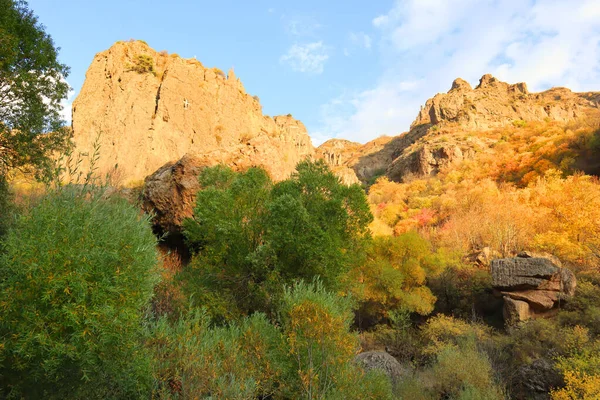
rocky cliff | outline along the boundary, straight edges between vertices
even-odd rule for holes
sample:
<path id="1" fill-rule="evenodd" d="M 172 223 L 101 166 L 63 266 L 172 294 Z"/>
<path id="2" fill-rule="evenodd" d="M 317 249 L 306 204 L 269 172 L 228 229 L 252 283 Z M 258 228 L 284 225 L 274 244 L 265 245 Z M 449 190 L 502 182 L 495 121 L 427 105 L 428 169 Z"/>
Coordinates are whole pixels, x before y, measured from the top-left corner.
<path id="1" fill-rule="evenodd" d="M 599 115 L 600 92 L 575 93 L 565 88 L 555 88 L 539 93 L 530 93 L 525 83 L 510 84 L 502 82 L 488 74 L 481 78 L 478 86 L 473 88 L 465 81 L 459 78 L 455 80 L 447 93 L 437 94 L 426 102 L 419 112 L 409 131 L 393 138 L 380 138 L 363 145 L 342 141 L 328 141 L 316 150 L 335 168 L 347 168 L 352 170 L 360 181 L 367 183 L 378 176 L 385 175 L 391 180 L 402 181 L 409 177 L 436 174 L 440 169 L 473 156 L 476 151 L 490 147 L 493 143 L 476 132 L 507 127 L 512 127 L 531 122 L 550 123 L 554 122 L 565 123 L 587 117 L 592 113 Z"/>
<path id="2" fill-rule="evenodd" d="M 117 43 L 107 50 L 97 54 L 87 72 L 85 82 L 73 106 L 73 121 L 74 139 L 77 149 L 85 155 L 94 154 L 94 142 L 98 139 L 100 158 L 96 165 L 100 174 L 112 172 L 122 184 L 139 182 L 167 163 L 177 161 L 185 155 L 207 156 L 215 162 L 225 162 L 240 168 L 252 165 L 262 165 L 276 181 L 288 177 L 298 161 L 314 155 L 314 148 L 303 124 L 289 115 L 272 118 L 263 115 L 258 98 L 248 94 L 232 69 L 227 75 L 215 68 L 207 68 L 195 59 L 184 59 L 176 55 L 155 51 L 142 41 Z"/>

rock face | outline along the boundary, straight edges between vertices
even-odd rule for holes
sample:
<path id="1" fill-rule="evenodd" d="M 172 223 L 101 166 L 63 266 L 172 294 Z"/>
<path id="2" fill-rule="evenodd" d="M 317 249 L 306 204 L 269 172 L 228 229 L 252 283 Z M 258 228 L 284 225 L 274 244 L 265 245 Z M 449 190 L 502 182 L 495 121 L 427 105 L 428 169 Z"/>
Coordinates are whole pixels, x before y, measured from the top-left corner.
<path id="1" fill-rule="evenodd" d="M 263 165 L 275 180 L 282 179 L 288 176 L 299 161 L 314 154 L 314 148 L 303 124 L 288 115 L 272 118 L 263 115 L 258 99 L 246 93 L 242 84 L 231 71 L 226 75 L 218 69 L 204 67 L 199 61 L 155 51 L 141 41 L 117 43 L 107 50 L 96 55 L 86 75 L 86 80 L 73 106 L 73 126 L 76 149 L 85 154 L 92 155 L 96 138 L 100 146 L 100 158 L 96 165 L 98 174 L 110 173 L 118 163 L 116 174 L 123 184 L 139 182 L 166 164 L 175 162 L 185 155 L 201 157 L 209 154 L 218 161 L 230 162 L 234 165 Z"/>
<path id="2" fill-rule="evenodd" d="M 359 180 L 365 183 L 377 176 L 385 175 L 392 181 L 403 181 L 413 176 L 434 175 L 447 166 L 472 158 L 476 152 L 488 150 L 494 143 L 486 139 L 464 133 L 474 132 L 538 121 L 551 122 L 568 122 L 599 111 L 600 92 L 576 93 L 564 88 L 555 88 L 539 93 L 530 93 L 525 83 L 509 84 L 498 80 L 490 75 L 484 75 L 475 89 L 467 82 L 459 78 L 455 80 L 447 93 L 437 94 L 426 102 L 419 112 L 409 131 L 393 138 L 386 138 L 386 142 L 382 145 L 371 142 L 361 146 L 352 145 L 331 149 L 330 143 L 326 142 L 317 151 L 341 153 L 341 157 L 335 156 L 331 158 L 333 163 L 341 163 L 354 170 Z"/>
<path id="3" fill-rule="evenodd" d="M 478 86 L 474 89 L 465 81 L 459 78 L 454 81 L 448 93 L 438 94 L 427 101 L 420 111 L 412 126 L 427 124 L 437 125 L 452 122 L 457 123 L 466 128 L 486 129 L 510 124 L 517 120 L 532 121 L 542 121 L 548 119 L 565 122 L 583 116 L 584 111 L 595 104 L 587 94 L 574 93 L 565 88 L 555 88 L 539 93 L 530 93 L 525 83 L 510 84 L 502 82 L 487 73 L 481 78 Z"/>
<path id="4" fill-rule="evenodd" d="M 538 316 L 545 314 L 556 307 L 561 300 L 567 300 L 575 294 L 576 282 L 574 274 L 566 268 L 562 268 L 554 263 L 551 257 L 544 258 L 540 257 L 530 257 L 531 253 L 522 253 L 523 257 L 496 259 L 491 262 L 492 285 L 504 299 L 504 312 L 505 322 L 510 325 Z"/>
<path id="5" fill-rule="evenodd" d="M 410 368 L 405 367 L 401 364 L 391 355 L 384 351 L 369 351 L 357 355 L 355 361 L 367 371 L 374 369 L 382 370 L 389 378 L 395 387 L 400 382 L 402 378 L 408 376 L 411 372 Z"/>
<path id="6" fill-rule="evenodd" d="M 333 171 L 347 183 L 355 183 L 357 182 L 368 183 L 377 176 L 381 176 L 385 174 L 386 169 L 393 160 L 393 154 L 395 147 L 392 142 L 394 138 L 384 136 L 362 145 L 358 143 L 340 139 L 332 139 L 327 141 L 317 148 L 316 152 L 316 156 L 325 160 Z"/>

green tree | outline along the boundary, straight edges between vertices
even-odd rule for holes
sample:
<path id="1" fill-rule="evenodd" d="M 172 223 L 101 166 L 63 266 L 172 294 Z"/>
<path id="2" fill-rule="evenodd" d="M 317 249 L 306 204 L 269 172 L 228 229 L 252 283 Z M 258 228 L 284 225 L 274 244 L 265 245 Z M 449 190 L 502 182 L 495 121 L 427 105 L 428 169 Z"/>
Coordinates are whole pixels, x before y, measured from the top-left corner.
<path id="1" fill-rule="evenodd" d="M 105 198 L 101 192 L 91 192 L 68 186 L 48 194 L 29 210 L 18 217 L 3 243 L 4 251 L 0 256 L 0 397 L 33 398 L 148 398 L 151 382 L 150 362 L 144 351 L 142 318 L 158 279 L 156 242 L 147 217 L 141 217 L 137 209 L 121 198 Z"/>
<path id="2" fill-rule="evenodd" d="M 255 167 L 241 173 L 234 173 L 226 167 L 220 166 L 205 169 L 200 176 L 201 190 L 198 194 L 193 218 L 184 222 L 184 231 L 190 245 L 196 252 L 190 267 L 183 272 L 187 287 L 194 296 L 194 301 L 208 307 L 212 315 L 228 318 L 256 311 L 272 312 L 282 292 L 283 283 L 290 283 L 298 279 L 311 280 L 318 275 L 327 289 L 342 289 L 343 277 L 359 260 L 360 249 L 368 235 L 367 225 L 372 219 L 364 192 L 358 185 L 346 186 L 321 162 L 306 161 L 297 165 L 297 172 L 288 179 L 274 185 L 264 170 Z"/>
<path id="3" fill-rule="evenodd" d="M 58 61 L 58 51 L 52 40 L 24 0 L 0 0 L 0 175 L 4 175 L 9 171 L 15 168 L 23 169 L 34 168 L 39 178 L 51 170 L 51 152 L 64 149 L 68 142 L 69 131 L 63 128 L 64 123 L 60 115 L 62 109 L 61 101 L 67 97 L 69 87 L 64 78 L 68 75 L 69 69 Z"/>

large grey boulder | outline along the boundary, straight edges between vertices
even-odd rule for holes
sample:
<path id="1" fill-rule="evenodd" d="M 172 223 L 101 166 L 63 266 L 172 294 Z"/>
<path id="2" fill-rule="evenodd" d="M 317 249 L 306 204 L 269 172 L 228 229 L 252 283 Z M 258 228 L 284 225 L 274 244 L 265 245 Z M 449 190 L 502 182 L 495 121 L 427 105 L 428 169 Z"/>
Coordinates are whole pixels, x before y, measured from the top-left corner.
<path id="1" fill-rule="evenodd" d="M 553 256 L 544 254 L 540 256 L 530 252 L 523 252 L 517 257 L 492 260 L 491 265 L 492 285 L 499 295 L 504 297 L 504 308 L 503 312 L 506 324 L 511 325 L 547 313 L 558 306 L 561 301 L 570 299 L 574 294 L 576 286 L 576 278 L 570 270 L 560 267 L 560 261 Z"/>
<path id="2" fill-rule="evenodd" d="M 506 290 L 531 289 L 537 289 L 551 281 L 553 277 L 560 272 L 560 268 L 546 258 L 507 258 L 493 260 L 491 264 L 492 284 L 495 288 Z"/>
<path id="3" fill-rule="evenodd" d="M 355 360 L 365 371 L 369 371 L 375 369 L 383 371 L 387 375 L 394 386 L 398 384 L 403 377 L 409 376 L 412 372 L 410 368 L 401 364 L 391 355 L 384 351 L 370 351 L 361 353 L 356 356 Z"/>

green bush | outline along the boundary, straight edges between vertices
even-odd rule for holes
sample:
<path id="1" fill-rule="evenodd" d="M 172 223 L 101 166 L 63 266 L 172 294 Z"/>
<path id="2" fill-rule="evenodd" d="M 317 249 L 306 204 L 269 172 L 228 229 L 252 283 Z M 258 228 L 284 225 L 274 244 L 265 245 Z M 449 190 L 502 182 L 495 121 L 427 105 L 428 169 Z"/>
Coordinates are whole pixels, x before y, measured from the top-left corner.
<path id="1" fill-rule="evenodd" d="M 153 353 L 153 357 L 156 394 L 158 398 L 186 399 L 199 397 L 248 399 L 253 398 L 264 398 L 277 392 L 282 387 L 281 376 L 285 371 L 287 359 L 284 342 L 279 330 L 267 320 L 263 314 L 257 314 L 223 327 L 211 327 L 209 317 L 203 312 L 192 310 L 189 315 L 170 325 L 168 318 L 161 318 L 154 327 L 149 345 Z"/>
<path id="2" fill-rule="evenodd" d="M 157 262 L 156 240 L 151 231 L 148 217 L 141 217 L 138 210 L 121 198 L 105 198 L 101 192 L 92 192 L 69 186 L 49 193 L 29 210 L 20 215 L 5 239 L 4 252 L 0 257 L 0 386 L 4 391 L 0 396 L 12 398 L 146 398 L 151 384 L 150 363 L 142 347 L 142 317 L 158 278 L 155 267 Z"/>
<path id="3" fill-rule="evenodd" d="M 141 54 L 136 56 L 133 66 L 131 66 L 131 70 L 141 74 L 146 73 L 155 73 L 154 63 L 154 59 L 149 55 L 145 54 Z"/>
<path id="4" fill-rule="evenodd" d="M 220 327 L 212 325 L 207 312 L 192 308 L 188 315 L 173 323 L 163 316 L 153 327 L 148 344 L 153 356 L 156 397 L 177 399 L 198 398 L 229 398 L 242 399 L 265 398 L 350 399 L 391 399 L 391 382 L 378 372 L 365 373 L 353 361 L 358 345 L 358 336 L 349 330 L 352 317 L 350 301 L 326 291 L 319 282 L 311 284 L 299 283 L 285 290 L 279 310 L 279 320 L 277 324 L 270 323 L 264 314 L 257 313 Z"/>
<path id="5" fill-rule="evenodd" d="M 297 172 L 289 179 L 274 185 L 264 170 L 253 167 L 242 173 L 234 173 L 227 167 L 219 166 L 203 170 L 200 177 L 201 190 L 198 194 L 193 218 L 184 222 L 184 233 L 195 254 L 189 267 L 180 276 L 196 304 L 207 306 L 211 314 L 219 319 L 230 319 L 256 311 L 262 311 L 271 315 L 282 294 L 283 285 L 302 279 L 310 281 L 318 275 L 327 289 L 342 290 L 345 283 L 341 277 L 360 261 L 361 248 L 368 235 L 367 225 L 372 219 L 363 190 L 357 185 L 348 187 L 342 184 L 323 162 L 302 162 L 297 167 Z"/>

